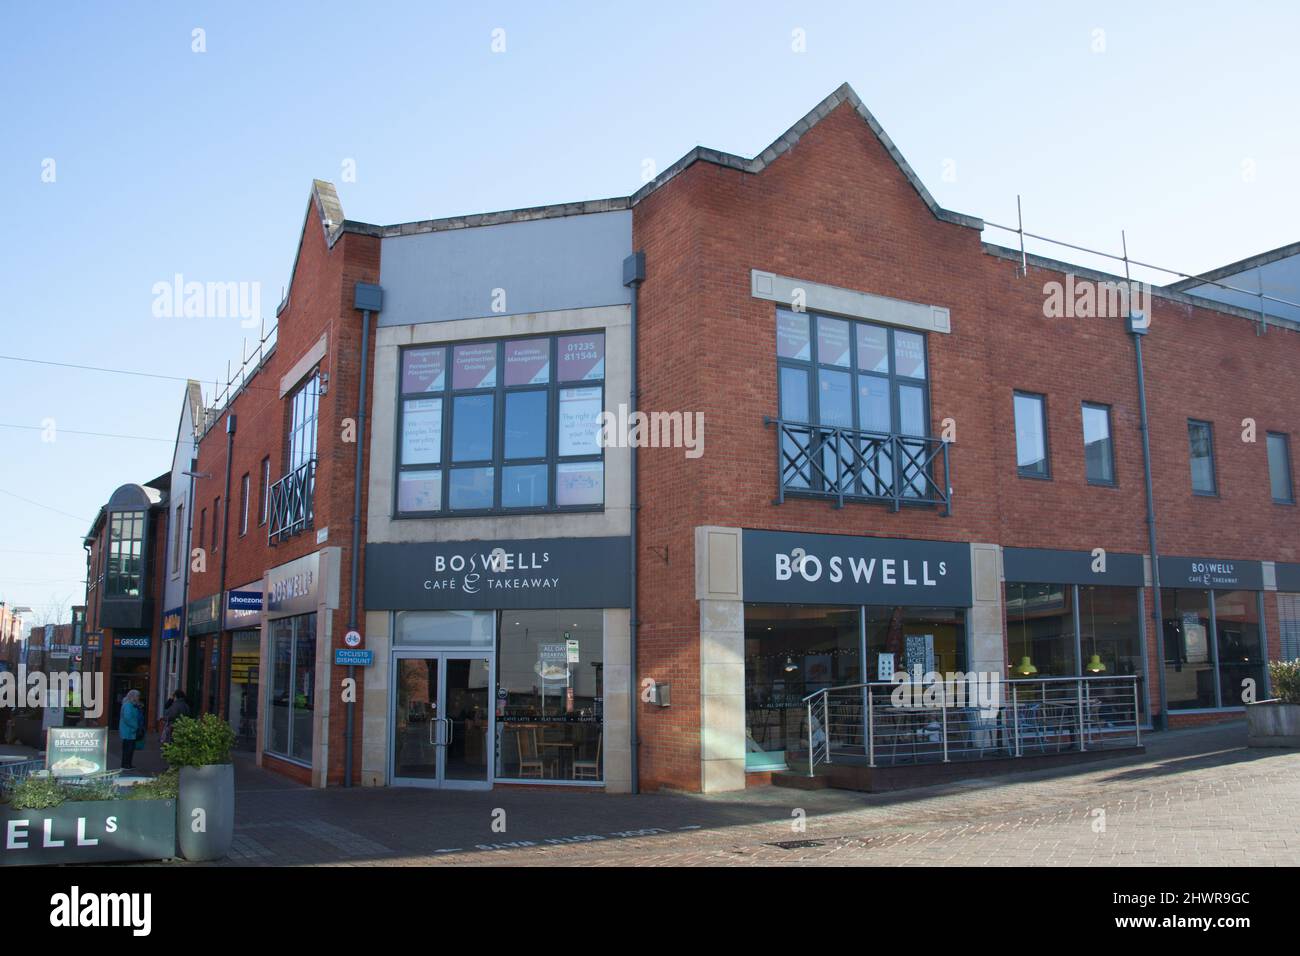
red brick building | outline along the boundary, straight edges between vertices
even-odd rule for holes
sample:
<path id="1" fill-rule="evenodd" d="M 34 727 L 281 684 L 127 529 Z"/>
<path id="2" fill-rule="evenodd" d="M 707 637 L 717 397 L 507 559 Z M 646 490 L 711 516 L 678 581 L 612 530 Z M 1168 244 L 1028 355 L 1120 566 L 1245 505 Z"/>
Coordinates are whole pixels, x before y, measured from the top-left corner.
<path id="1" fill-rule="evenodd" d="M 1135 352 L 1123 311 L 1108 317 L 1047 318 L 1052 283 L 1093 285 L 1117 278 L 1030 256 L 1026 274 L 1019 253 L 985 243 L 980 220 L 939 208 L 879 125 L 845 85 L 753 160 L 696 149 L 634 197 L 634 247 L 645 252 L 639 357 L 641 409 L 704 413 L 708 434 L 702 458 L 651 448 L 640 455 L 639 677 L 672 684 L 671 707 L 639 706 L 641 785 L 713 790 L 744 786 L 744 773 L 790 742 L 756 714 L 763 696 L 786 697 L 771 710 L 802 712 L 789 701 L 821 686 L 876 679 L 877 654 L 905 639 L 943 665 L 1008 673 L 1029 659 L 1040 675 L 1083 675 L 1098 651 L 1110 674 L 1131 674 L 1157 716 L 1162 685 L 1173 724 L 1240 714 L 1237 679 L 1263 680 L 1261 634 L 1271 658 L 1279 653 L 1278 591 L 1300 591 L 1300 532 L 1288 459 L 1286 488 L 1270 487 L 1270 455 L 1287 448 L 1300 402 L 1297 326 L 1157 287 L 1144 336 L 1151 456 L 1164 604 L 1162 641 L 1179 660 L 1163 667 L 1154 625 Z M 821 564 L 848 535 L 885 561 L 892 548 L 912 549 L 914 572 L 937 542 L 954 542 L 966 582 L 938 609 L 917 596 L 891 601 L 876 588 L 844 585 L 839 599 L 795 575 L 781 579 L 783 553 L 802 547 Z M 930 464 L 894 509 L 889 455 L 902 471 L 909 448 Z M 839 440 L 844 480 L 861 494 L 837 507 L 833 441 Z M 1090 568 L 1096 548 L 1110 557 L 1105 574 Z M 816 592 L 816 621 L 799 618 Z M 778 472 L 778 432 L 789 455 Z M 1242 439 L 1249 418 L 1255 440 Z"/>
<path id="2" fill-rule="evenodd" d="M 332 667 L 332 648 L 340 647 L 350 619 L 349 593 L 358 395 L 361 370 L 362 313 L 354 308 L 355 286 L 378 278 L 378 240 L 345 228 L 334 187 L 319 181 L 313 185 L 288 291 L 278 310 L 275 337 L 221 407 L 211 410 L 199 444 L 193 500 L 184 687 L 199 711 L 218 713 L 230 720 L 243 747 L 256 751 L 261 764 L 315 785 L 342 782 L 344 766 L 343 670 Z"/>

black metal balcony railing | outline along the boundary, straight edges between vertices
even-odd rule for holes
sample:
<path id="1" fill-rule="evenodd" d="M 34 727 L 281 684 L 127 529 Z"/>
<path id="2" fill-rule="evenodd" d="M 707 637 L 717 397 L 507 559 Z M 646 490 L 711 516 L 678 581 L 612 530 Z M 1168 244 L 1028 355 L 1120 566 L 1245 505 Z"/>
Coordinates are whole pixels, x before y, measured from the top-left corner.
<path id="1" fill-rule="evenodd" d="M 782 503 L 787 495 L 834 500 L 839 508 L 847 501 L 890 502 L 896 512 L 904 504 L 942 504 L 944 517 L 951 515 L 952 494 L 949 465 L 949 443 L 939 439 L 806 424 L 765 417 L 764 424 L 778 428 L 777 456 L 778 482 L 776 504 Z"/>
<path id="2" fill-rule="evenodd" d="M 312 458 L 271 485 L 270 490 L 268 542 L 273 545 L 311 527 L 313 523 L 314 478 L 316 461 Z"/>

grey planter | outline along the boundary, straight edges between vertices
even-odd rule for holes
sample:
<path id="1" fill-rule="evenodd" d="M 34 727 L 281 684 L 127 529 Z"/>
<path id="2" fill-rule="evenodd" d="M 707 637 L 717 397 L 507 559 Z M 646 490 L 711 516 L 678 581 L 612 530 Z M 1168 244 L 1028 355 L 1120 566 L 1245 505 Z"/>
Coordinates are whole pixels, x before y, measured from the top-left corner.
<path id="1" fill-rule="evenodd" d="M 1246 706 L 1248 721 L 1248 746 L 1255 747 L 1300 748 L 1300 704 L 1283 703 L 1280 699 L 1251 703 Z"/>
<path id="2" fill-rule="evenodd" d="M 227 855 L 233 841 L 234 819 L 234 764 L 218 764 L 199 767 L 181 767 L 179 777 L 179 797 L 177 801 L 176 833 L 181 855 L 189 861 L 208 861 L 220 859 Z"/>
<path id="3" fill-rule="evenodd" d="M 173 800 L 109 800 L 105 801 L 69 801 L 57 807 L 39 810 L 19 810 L 7 805 L 0 808 L 0 829 L 6 836 L 0 847 L 0 865 L 43 865 L 77 863 L 102 863 L 168 859 L 176 853 L 176 806 Z"/>

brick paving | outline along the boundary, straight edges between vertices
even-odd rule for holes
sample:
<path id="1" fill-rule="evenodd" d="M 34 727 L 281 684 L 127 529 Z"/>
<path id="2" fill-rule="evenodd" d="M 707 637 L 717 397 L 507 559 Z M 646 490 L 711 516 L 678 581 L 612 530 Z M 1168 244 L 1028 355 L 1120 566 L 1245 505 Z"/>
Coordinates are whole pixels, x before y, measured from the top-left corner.
<path id="1" fill-rule="evenodd" d="M 801 791 L 770 787 L 710 796 L 669 793 L 619 796 L 587 792 L 503 789 L 487 792 L 430 791 L 409 788 L 313 790 L 239 763 L 237 829 L 231 856 L 220 865 L 580 866 L 803 865 L 1300 865 L 1300 752 L 1245 749 L 1243 724 L 1239 723 L 1149 736 L 1147 754 L 1054 770 L 969 780 L 934 788 L 874 795 L 837 791 Z M 771 844 L 803 840 L 816 845 L 783 848 Z M 804 832 L 795 830 L 796 812 L 807 818 Z"/>

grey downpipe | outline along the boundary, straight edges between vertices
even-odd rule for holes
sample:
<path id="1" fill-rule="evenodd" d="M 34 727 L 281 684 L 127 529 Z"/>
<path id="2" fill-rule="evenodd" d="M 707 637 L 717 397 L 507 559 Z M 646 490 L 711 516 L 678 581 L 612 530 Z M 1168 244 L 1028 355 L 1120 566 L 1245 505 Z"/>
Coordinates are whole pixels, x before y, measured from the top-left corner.
<path id="1" fill-rule="evenodd" d="M 638 679 L 638 632 L 639 628 L 638 579 L 638 536 L 639 514 L 638 453 L 635 443 L 630 443 L 630 532 L 629 536 L 630 570 L 629 647 L 630 664 L 629 687 L 629 714 L 631 794 L 639 794 Z M 638 360 L 638 321 L 639 289 L 645 275 L 645 257 L 643 252 L 635 252 L 624 260 L 624 284 L 631 288 L 630 325 L 630 403 L 629 416 L 637 411 L 639 403 Z"/>
<path id="2" fill-rule="evenodd" d="M 232 473 L 233 467 L 233 447 L 237 426 L 237 416 L 232 412 L 227 414 L 226 428 L 227 438 L 227 456 L 222 509 L 222 532 L 221 559 L 219 581 L 219 595 L 218 626 L 216 639 L 219 663 L 221 658 L 221 648 L 224 636 L 225 611 L 227 602 L 226 589 L 228 550 L 229 509 Z M 216 686 L 217 716 L 219 716 L 222 702 L 221 687 Z M 214 680 L 220 681 L 220 668 Z"/>
<path id="3" fill-rule="evenodd" d="M 366 426 L 366 403 L 368 388 L 369 348 L 369 330 L 372 312 L 378 312 L 382 304 L 382 293 L 379 286 L 358 282 L 354 291 L 354 308 L 361 310 L 363 319 L 361 347 L 361 366 L 358 395 L 356 447 L 354 470 L 354 494 L 351 541 L 348 630 L 356 630 L 358 626 L 358 601 L 361 536 L 362 485 Z M 355 729 L 355 691 L 346 706 L 344 741 L 345 764 L 343 787 L 352 788 Z M 355 666 L 348 665 L 348 678 L 355 681 Z"/>
<path id="4" fill-rule="evenodd" d="M 1152 616 L 1153 620 L 1153 636 L 1158 652 L 1157 680 L 1160 708 L 1159 721 L 1152 721 L 1156 729 L 1162 730 L 1167 727 L 1167 694 L 1165 676 L 1163 617 L 1156 518 L 1151 461 L 1148 410 L 1144 370 L 1142 339 L 1147 333 L 1147 325 L 1136 322 L 1131 314 L 1128 320 L 1128 329 L 1134 341 L 1142 442 L 1148 540 L 1152 572 L 1153 596 Z"/>

